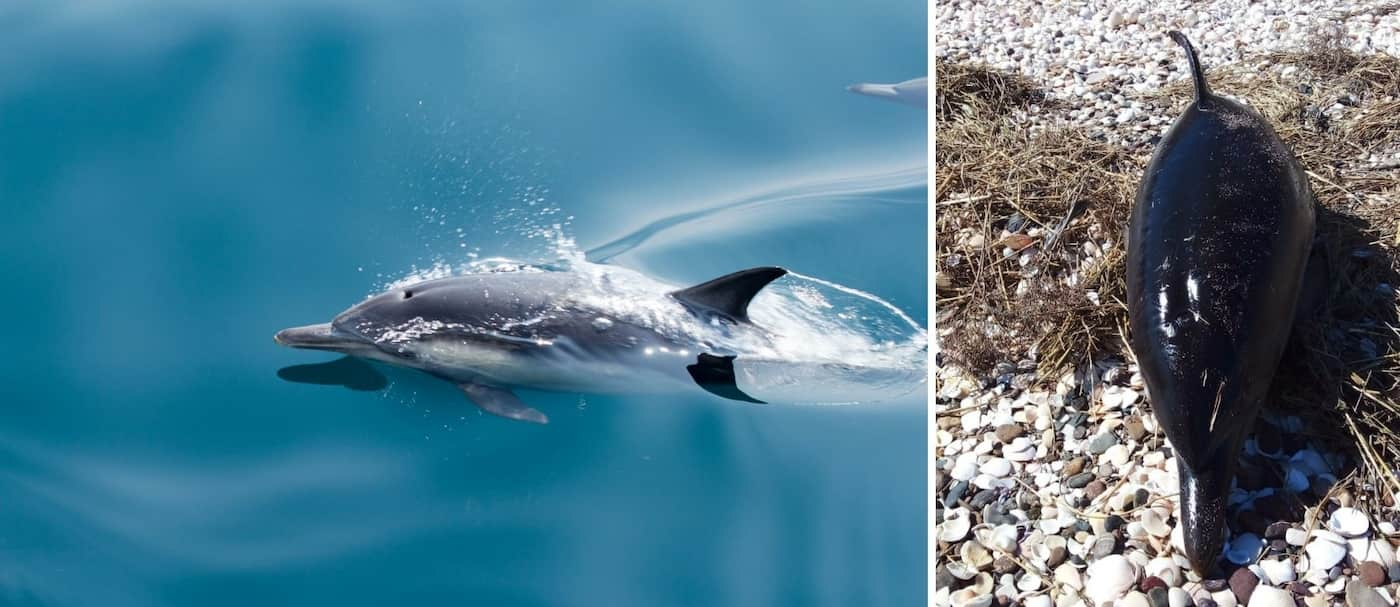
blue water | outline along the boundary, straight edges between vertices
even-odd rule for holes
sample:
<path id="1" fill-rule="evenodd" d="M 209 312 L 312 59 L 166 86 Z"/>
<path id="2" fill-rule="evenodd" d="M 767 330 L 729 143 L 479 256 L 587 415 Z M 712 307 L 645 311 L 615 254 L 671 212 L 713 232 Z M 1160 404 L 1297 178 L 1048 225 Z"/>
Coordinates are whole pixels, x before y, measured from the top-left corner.
<path id="1" fill-rule="evenodd" d="M 695 393 L 663 398 L 520 392 L 553 420 L 543 427 L 481 415 L 452 386 L 412 371 L 380 367 L 389 385 L 370 391 L 283 381 L 277 370 L 335 357 L 276 347 L 270 335 L 287 326 L 319 322 L 389 283 L 428 270 L 493 257 L 548 262 L 571 250 L 675 284 L 694 283 L 752 265 L 776 265 L 877 296 L 926 327 L 925 113 L 845 91 L 858 80 L 894 82 L 925 74 L 925 3 L 685 2 L 472 2 L 361 3 L 19 2 L 0 4 L 0 345 L 0 605 L 466 604 L 471 605 L 910 605 L 926 597 L 925 387 L 893 400 L 842 406 L 752 405 Z M 869 306 L 848 324 L 893 326 L 888 308 Z"/>

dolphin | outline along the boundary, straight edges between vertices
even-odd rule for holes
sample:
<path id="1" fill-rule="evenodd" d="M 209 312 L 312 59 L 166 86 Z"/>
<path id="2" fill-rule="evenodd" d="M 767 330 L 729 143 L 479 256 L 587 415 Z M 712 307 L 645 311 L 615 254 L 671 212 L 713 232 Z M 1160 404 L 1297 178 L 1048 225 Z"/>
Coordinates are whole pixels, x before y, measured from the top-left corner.
<path id="1" fill-rule="evenodd" d="M 1206 574 L 1218 561 L 1226 531 L 1226 508 L 1240 450 L 1261 408 L 1284 352 L 1299 306 L 1315 231 L 1314 199 L 1305 170 L 1262 115 L 1244 105 L 1212 93 L 1194 48 L 1183 34 L 1173 31 L 1169 35 L 1185 52 L 1195 90 L 1194 99 L 1162 139 L 1143 176 L 1133 208 L 1127 250 L 1127 299 L 1132 348 L 1147 386 L 1154 413 L 1176 453 L 1180 480 L 1180 506 L 1185 554 L 1196 572 Z"/>
<path id="2" fill-rule="evenodd" d="M 648 297 L 633 290 L 612 288 L 610 276 L 551 271 L 491 272 L 425 281 L 375 295 L 336 316 L 331 322 L 284 329 L 273 337 L 278 344 L 298 348 L 329 351 L 423 371 L 457 385 L 467 398 L 484 411 L 506 418 L 544 424 L 548 416 L 522 402 L 511 389 L 523 387 L 566 392 L 619 393 L 665 390 L 684 385 L 737 401 L 762 403 L 737 387 L 735 372 L 736 344 L 762 342 L 766 333 L 748 318 L 748 304 L 761 289 L 788 272 L 780 267 L 757 267 L 729 274 L 694 286 Z"/>
<path id="3" fill-rule="evenodd" d="M 927 95 L 928 81 L 927 77 L 921 77 L 894 84 L 859 83 L 848 86 L 847 90 L 864 95 L 883 98 L 921 108 L 927 108 Z"/>

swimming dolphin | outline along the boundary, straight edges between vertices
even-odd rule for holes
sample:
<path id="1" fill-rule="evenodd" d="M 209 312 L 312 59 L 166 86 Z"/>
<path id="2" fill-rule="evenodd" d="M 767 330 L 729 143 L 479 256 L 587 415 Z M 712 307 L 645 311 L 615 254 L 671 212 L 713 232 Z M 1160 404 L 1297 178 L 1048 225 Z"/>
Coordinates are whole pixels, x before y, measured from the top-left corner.
<path id="1" fill-rule="evenodd" d="M 748 303 L 765 286 L 788 272 L 780 267 L 759 267 L 736 272 L 698 285 L 649 298 L 627 290 L 607 289 L 610 277 L 547 271 L 493 272 L 426 281 L 376 295 L 338 315 L 332 322 L 282 330 L 273 337 L 277 343 L 296 348 L 332 351 L 420 370 L 456 384 L 469 400 L 486 412 L 512 419 L 547 424 L 547 415 L 523 403 L 510 389 L 524 387 L 560 391 L 602 393 L 642 392 L 684 385 L 737 401 L 760 402 L 738 388 L 733 365 L 737 352 L 723 344 L 763 339 L 764 331 L 749 320 Z"/>
<path id="2" fill-rule="evenodd" d="M 922 108 L 927 108 L 927 77 L 921 77 L 894 84 L 857 83 L 846 87 L 849 91 L 869 96 L 885 98 L 894 101 Z"/>

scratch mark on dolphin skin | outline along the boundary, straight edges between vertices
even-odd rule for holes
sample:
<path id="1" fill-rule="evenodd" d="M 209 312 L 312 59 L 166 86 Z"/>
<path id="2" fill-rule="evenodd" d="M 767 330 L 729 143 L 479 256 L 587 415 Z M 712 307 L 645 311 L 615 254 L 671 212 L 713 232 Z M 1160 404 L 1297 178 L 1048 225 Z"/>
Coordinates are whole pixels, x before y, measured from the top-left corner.
<path id="1" fill-rule="evenodd" d="M 1208 430 L 1213 432 L 1222 401 L 1223 394 L 1223 390 L 1225 386 L 1225 381 L 1223 378 L 1219 383 L 1214 402 L 1212 407 L 1212 411 L 1208 426 Z"/>

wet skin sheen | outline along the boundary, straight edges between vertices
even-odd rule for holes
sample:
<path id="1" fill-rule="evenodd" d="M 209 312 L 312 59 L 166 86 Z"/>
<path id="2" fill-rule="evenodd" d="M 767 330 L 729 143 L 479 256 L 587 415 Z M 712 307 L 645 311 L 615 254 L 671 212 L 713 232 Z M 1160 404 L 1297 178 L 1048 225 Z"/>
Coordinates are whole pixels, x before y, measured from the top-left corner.
<path id="1" fill-rule="evenodd" d="M 1225 506 L 1240 448 L 1255 419 L 1279 363 L 1290 332 L 1314 230 L 1313 198 L 1304 171 L 1262 116 L 1242 105 L 1210 93 L 1186 38 L 1173 35 L 1187 49 L 1196 78 L 1197 97 L 1163 138 L 1143 177 L 1131 219 L 1127 259 L 1128 304 L 1133 348 L 1149 391 L 1155 415 L 1176 452 L 1181 482 L 1181 521 L 1187 556 L 1198 571 L 1208 571 L 1221 552 L 1225 528 Z"/>

